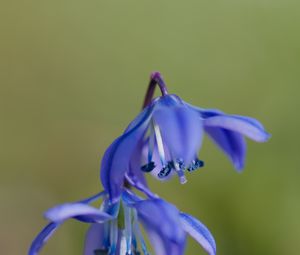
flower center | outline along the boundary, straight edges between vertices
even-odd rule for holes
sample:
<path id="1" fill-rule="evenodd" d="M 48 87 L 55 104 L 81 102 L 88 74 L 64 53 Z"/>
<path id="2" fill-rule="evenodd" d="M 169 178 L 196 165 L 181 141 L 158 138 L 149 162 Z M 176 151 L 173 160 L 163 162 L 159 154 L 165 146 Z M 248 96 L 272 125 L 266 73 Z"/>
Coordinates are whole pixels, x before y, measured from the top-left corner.
<path id="1" fill-rule="evenodd" d="M 149 255 L 148 251 L 139 226 L 136 209 L 132 208 L 127 205 L 122 201 L 116 205 L 111 205 L 109 201 L 105 200 L 101 207 L 102 210 L 108 212 L 116 212 L 116 218 L 108 222 L 104 223 L 104 236 L 103 247 L 99 249 L 94 250 L 94 255 L 113 255 L 117 254 L 130 255 L 140 255 L 142 254 L 140 250 L 142 250 L 144 255 Z"/>
<path id="2" fill-rule="evenodd" d="M 181 184 L 188 182 L 185 176 L 185 171 L 191 172 L 196 170 L 199 168 L 204 166 L 204 162 L 196 157 L 190 164 L 186 165 L 183 159 L 174 157 L 172 156 L 172 152 L 165 147 L 167 145 L 163 141 L 162 136 L 159 125 L 152 119 L 149 129 L 149 135 L 146 135 L 145 137 L 147 149 L 148 154 L 147 159 L 148 162 L 140 167 L 141 171 L 146 172 L 152 172 L 159 165 L 163 166 L 159 172 L 158 172 L 157 176 L 162 179 L 165 178 L 174 170 L 178 176 Z"/>

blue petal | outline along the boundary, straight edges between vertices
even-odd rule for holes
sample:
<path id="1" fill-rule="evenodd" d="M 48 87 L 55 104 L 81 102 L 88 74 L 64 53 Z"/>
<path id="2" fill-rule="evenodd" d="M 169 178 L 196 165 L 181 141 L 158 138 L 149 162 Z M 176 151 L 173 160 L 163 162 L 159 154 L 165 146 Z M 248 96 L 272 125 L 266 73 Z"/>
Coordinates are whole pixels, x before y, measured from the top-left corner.
<path id="1" fill-rule="evenodd" d="M 220 147 L 233 163 L 237 170 L 242 170 L 244 166 L 245 162 L 246 148 L 246 144 L 245 140 L 243 136 L 247 136 L 249 138 L 258 142 L 264 142 L 268 140 L 270 136 L 265 130 L 262 124 L 258 121 L 252 118 L 243 116 L 235 115 L 227 115 L 219 110 L 213 109 L 203 109 L 190 106 L 199 113 L 203 119 L 204 127 L 205 130 L 212 140 Z"/>
<path id="2" fill-rule="evenodd" d="M 240 134 L 239 133 L 230 131 L 222 128 L 214 127 L 205 127 L 205 130 L 215 143 L 220 147 L 233 163 L 236 169 L 238 170 L 242 170 L 244 166 L 245 162 L 246 148 L 246 143 L 244 137 Z"/>
<path id="3" fill-rule="evenodd" d="M 138 142 L 138 144 L 132 154 L 132 156 L 129 163 L 129 167 L 128 176 L 133 182 L 142 184 L 143 186 L 148 187 L 146 179 L 143 171 L 141 171 L 142 160 L 141 159 L 143 155 L 142 154 L 143 147 L 144 143 L 142 139 Z"/>
<path id="4" fill-rule="evenodd" d="M 207 127 L 216 127 L 225 129 L 239 133 L 246 136 L 251 139 L 258 142 L 264 142 L 268 140 L 270 136 L 265 130 L 261 123 L 256 120 L 252 118 L 242 116 L 234 115 L 219 115 L 211 117 L 210 117 L 204 120 L 204 126 Z"/>
<path id="5" fill-rule="evenodd" d="M 107 192 L 103 191 L 98 193 L 97 194 L 85 199 L 77 201 L 79 202 L 77 203 L 91 203 L 97 200 L 107 194 L 105 193 Z"/>
<path id="6" fill-rule="evenodd" d="M 149 105 L 142 110 L 139 114 L 126 128 L 124 133 L 126 133 L 136 128 L 136 126 L 140 125 L 141 121 L 142 123 L 144 118 L 148 113 L 150 109 L 151 112 L 155 106 L 156 107 L 160 104 L 158 98 L 157 100 L 153 100 L 150 105 Z"/>
<path id="7" fill-rule="evenodd" d="M 40 250 L 46 242 L 52 235 L 61 224 L 62 223 L 55 222 L 51 222 L 41 231 L 32 243 L 32 244 L 29 251 L 29 255 L 37 255 Z M 105 192 L 101 192 L 99 193 L 86 199 L 81 200 L 77 203 L 88 203 L 92 202 L 105 195 Z"/>
<path id="8" fill-rule="evenodd" d="M 125 204 L 129 206 L 133 206 L 134 204 L 143 200 L 142 198 L 134 194 L 133 192 L 129 190 L 125 190 L 122 194 L 122 199 Z"/>
<path id="9" fill-rule="evenodd" d="M 105 199 L 102 204 L 100 210 L 112 216 L 112 218 L 116 218 L 118 216 L 120 207 L 120 200 L 117 202 L 113 204 L 111 203 L 109 199 Z"/>
<path id="10" fill-rule="evenodd" d="M 94 223 L 95 224 L 91 224 L 86 234 L 85 242 L 84 247 L 84 255 L 95 255 L 95 250 L 105 249 L 105 228 L 104 224 L 100 224 Z"/>
<path id="11" fill-rule="evenodd" d="M 150 198 L 156 198 L 157 196 L 153 193 L 152 192 L 149 188 L 145 186 L 137 180 L 138 179 L 133 180 L 127 175 L 125 175 L 127 182 L 133 187 L 142 192 L 147 196 Z"/>
<path id="12" fill-rule="evenodd" d="M 51 223 L 50 223 L 39 233 L 32 243 L 28 253 L 30 255 L 37 255 L 41 249 L 47 241 L 52 235 L 60 225 L 61 224 Z"/>
<path id="13" fill-rule="evenodd" d="M 84 251 L 84 255 L 96 255 L 95 250 L 100 250 L 104 252 L 106 253 L 104 254 L 112 254 L 110 253 L 109 252 L 109 248 L 111 244 L 111 237 L 112 232 L 111 225 L 113 221 L 109 221 L 101 224 L 99 223 L 95 223 L 91 225 L 86 235 L 85 246 Z M 109 200 L 105 199 L 101 206 L 101 210 L 110 215 L 111 215 L 114 220 L 114 224 L 115 224 L 117 220 L 116 218 L 119 214 L 120 202 L 114 203 L 116 204 L 111 204 Z M 113 238 L 116 242 L 118 237 L 114 236 L 116 238 Z M 114 250 L 116 248 L 116 244 L 112 246 L 114 246 Z M 114 228 L 113 232 L 114 231 L 118 231 Z M 118 232 L 114 232 L 115 235 Z M 113 251 L 111 251 L 114 255 Z"/>
<path id="14" fill-rule="evenodd" d="M 204 126 L 224 128 L 233 131 L 240 133 L 246 136 L 255 141 L 260 142 L 265 142 L 270 138 L 270 134 L 265 131 L 264 126 L 260 122 L 253 118 L 245 116 L 235 115 L 228 115 L 217 109 L 205 109 L 196 107 L 192 105 L 186 103 L 189 107 L 199 113 L 204 120 Z"/>
<path id="15" fill-rule="evenodd" d="M 153 105 L 145 109 L 137 118 L 139 121 L 134 120 L 135 125 L 130 127 L 125 133 L 114 141 L 110 147 L 106 151 L 102 160 L 101 169 L 101 180 L 103 185 L 105 189 L 109 194 L 111 200 L 114 204 L 118 200 L 121 194 L 124 180 L 125 174 L 129 169 L 129 161 L 134 150 L 137 144 L 144 134 L 148 127 L 149 122 L 155 105 Z"/>
<path id="16" fill-rule="evenodd" d="M 156 110 L 153 114 L 153 118 L 155 122 L 159 127 L 162 134 L 162 138 L 168 149 L 173 159 L 182 159 L 187 164 L 188 164 L 195 159 L 195 156 L 200 148 L 202 140 L 202 119 L 199 118 L 198 113 L 185 104 L 181 101 L 176 103 L 170 106 L 169 101 L 166 95 L 165 99 L 161 99 L 161 107 Z"/>
<path id="17" fill-rule="evenodd" d="M 179 213 L 176 207 L 160 199 L 149 199 L 134 203 L 133 205 L 136 209 L 138 214 L 138 218 L 142 223 L 145 229 L 149 236 L 151 242 L 157 254 L 164 255 L 170 254 L 175 255 L 180 255 L 184 254 L 186 239 L 186 235 L 183 229 L 179 223 L 180 221 Z"/>
<path id="18" fill-rule="evenodd" d="M 112 216 L 104 212 L 101 212 L 100 210 L 85 204 L 81 203 L 66 203 L 68 204 L 63 204 L 50 209 L 45 213 L 45 217 L 51 221 L 54 222 L 61 222 L 67 219 L 71 218 L 75 218 L 81 221 L 88 222 L 103 222 L 109 220 L 113 218 Z"/>
<path id="19" fill-rule="evenodd" d="M 209 255 L 215 255 L 216 253 L 216 246 L 215 241 L 212 235 L 205 225 L 201 223 L 201 222 L 190 215 L 181 212 L 180 217 L 181 215 L 181 220 L 184 230 L 189 234 L 206 250 Z"/>
<path id="20" fill-rule="evenodd" d="M 185 104 L 193 110 L 197 112 L 199 113 L 197 114 L 200 114 L 203 119 L 204 119 L 218 115 L 222 115 L 225 114 L 221 111 L 217 109 L 207 109 L 198 107 L 190 104 L 186 102 L 184 102 Z"/>

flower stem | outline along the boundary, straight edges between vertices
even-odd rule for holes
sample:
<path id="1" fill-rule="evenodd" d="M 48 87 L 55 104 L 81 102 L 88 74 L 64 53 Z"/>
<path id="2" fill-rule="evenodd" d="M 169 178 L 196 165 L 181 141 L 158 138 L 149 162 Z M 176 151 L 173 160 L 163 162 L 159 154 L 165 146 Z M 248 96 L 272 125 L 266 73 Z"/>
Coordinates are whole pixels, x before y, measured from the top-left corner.
<path id="1" fill-rule="evenodd" d="M 144 99 L 143 107 L 142 107 L 143 109 L 149 105 L 153 98 L 156 86 L 157 85 L 158 85 L 161 91 L 163 97 L 164 96 L 168 94 L 168 92 L 167 87 L 160 72 L 154 71 L 156 72 L 152 72 L 150 76 L 150 81 L 148 87 L 147 92 Z M 132 185 L 128 180 L 124 179 L 124 187 L 130 189 L 131 189 Z"/>
<path id="2" fill-rule="evenodd" d="M 163 97 L 164 96 L 168 94 L 168 91 L 165 83 L 162 76 L 159 72 L 152 72 L 150 76 L 150 81 L 148 87 L 147 92 L 145 96 L 143 107 L 143 109 L 148 105 L 149 105 L 154 95 L 156 85 L 158 85 L 161 91 Z"/>

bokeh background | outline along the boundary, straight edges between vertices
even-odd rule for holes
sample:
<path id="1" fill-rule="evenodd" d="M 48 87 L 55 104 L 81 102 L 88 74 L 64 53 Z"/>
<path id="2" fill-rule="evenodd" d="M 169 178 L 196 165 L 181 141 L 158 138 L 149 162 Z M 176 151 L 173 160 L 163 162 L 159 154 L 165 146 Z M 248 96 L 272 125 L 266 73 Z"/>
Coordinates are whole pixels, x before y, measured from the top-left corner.
<path id="1" fill-rule="evenodd" d="M 45 1 L 30 0 L 26 1 L 0 1 L 0 132 L 0 254 L 25 255 L 32 239 L 46 223 L 42 216 L 44 211 L 55 204 L 77 200 L 102 190 L 99 180 L 100 160 L 106 148 L 123 130 L 139 111 L 151 71 L 158 70 L 162 72 L 171 92 L 178 94 L 186 101 L 202 107 L 219 108 L 226 112 L 252 116 L 262 121 L 273 137 L 266 145 L 249 142 L 246 170 L 241 174 L 236 173 L 226 157 L 206 137 L 201 152 L 201 158 L 205 160 L 206 167 L 188 177 L 188 184 L 181 186 L 176 179 L 164 185 L 150 178 L 150 186 L 164 198 L 174 203 L 178 208 L 199 218 L 209 227 L 215 237 L 219 255 L 298 255 L 300 248 L 300 173 L 299 138 L 300 26 L 300 2 L 295 0 L 161 1 L 110 1 L 106 0 L 74 1 L 61 0 Z M 40 254 L 81 254 L 86 226 L 70 220 L 51 239 Z M 187 254 L 205 254 L 193 240 L 189 240 Z"/>

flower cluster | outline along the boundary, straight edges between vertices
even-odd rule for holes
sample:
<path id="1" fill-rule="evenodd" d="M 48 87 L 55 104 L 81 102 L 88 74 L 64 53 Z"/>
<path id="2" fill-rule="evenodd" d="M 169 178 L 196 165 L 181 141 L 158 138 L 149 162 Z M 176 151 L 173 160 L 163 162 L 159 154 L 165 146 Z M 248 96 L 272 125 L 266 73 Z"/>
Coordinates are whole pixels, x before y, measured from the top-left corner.
<path id="1" fill-rule="evenodd" d="M 185 102 L 177 95 L 169 94 L 160 73 L 155 72 L 151 76 L 142 111 L 128 126 L 122 135 L 117 138 L 106 150 L 101 163 L 101 181 L 105 191 L 81 201 L 59 205 L 47 211 L 44 216 L 51 222 L 37 235 L 30 248 L 29 255 L 37 255 L 44 244 L 63 222 L 71 218 L 90 224 L 86 237 L 84 248 L 84 255 L 127 255 L 150 254 L 152 250 L 156 255 L 184 255 L 187 234 L 193 237 L 204 249 L 210 255 L 216 255 L 216 247 L 214 239 L 207 227 L 191 215 L 181 212 L 173 205 L 160 198 L 149 189 L 144 174 L 149 173 L 160 180 L 167 180 L 172 176 L 177 175 L 181 183 L 186 183 L 186 173 L 192 172 L 204 166 L 204 161 L 198 157 L 204 132 L 208 135 L 228 157 L 239 172 L 244 166 L 246 149 L 245 136 L 257 142 L 264 142 L 268 140 L 269 135 L 258 121 L 252 118 L 242 116 L 226 114 L 218 110 L 197 108 Z M 156 84 L 161 88 L 162 96 L 153 99 Z M 151 250 L 147 246 L 141 227 L 142 226 L 151 244 Z M 100 199 L 104 199 L 100 207 L 94 207 L 90 204 Z M 136 189 L 144 193 L 145 198 L 136 195 L 132 189 Z"/>

